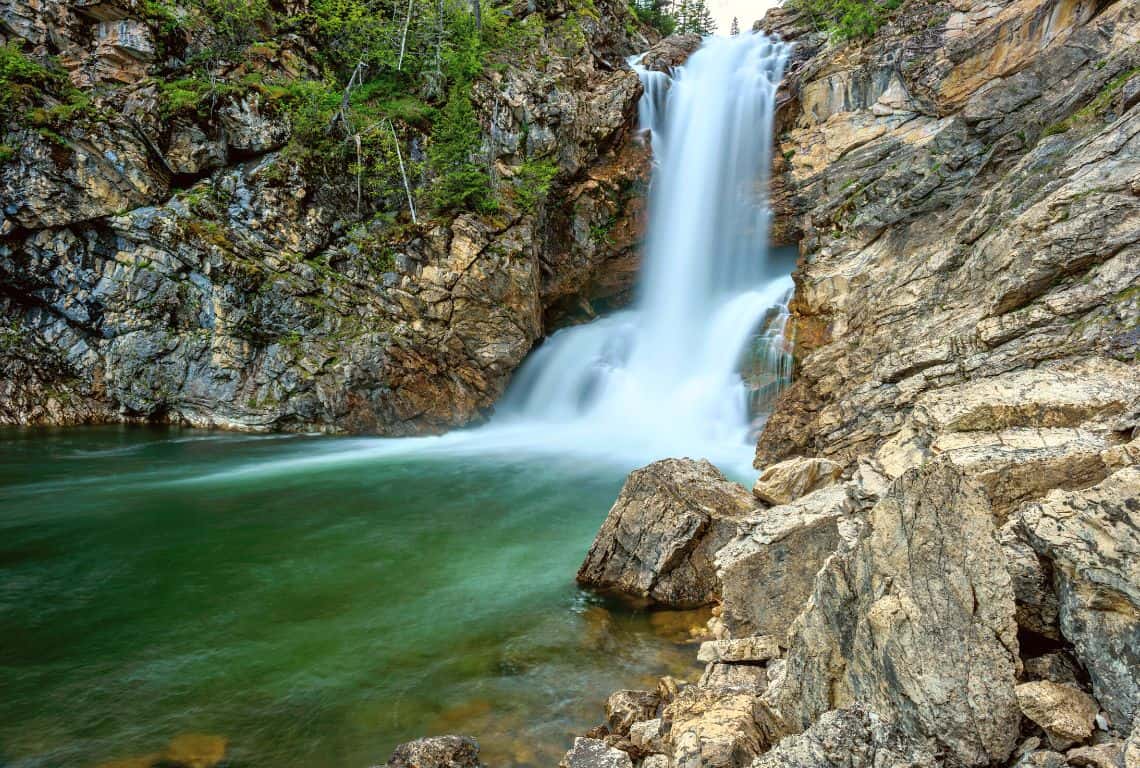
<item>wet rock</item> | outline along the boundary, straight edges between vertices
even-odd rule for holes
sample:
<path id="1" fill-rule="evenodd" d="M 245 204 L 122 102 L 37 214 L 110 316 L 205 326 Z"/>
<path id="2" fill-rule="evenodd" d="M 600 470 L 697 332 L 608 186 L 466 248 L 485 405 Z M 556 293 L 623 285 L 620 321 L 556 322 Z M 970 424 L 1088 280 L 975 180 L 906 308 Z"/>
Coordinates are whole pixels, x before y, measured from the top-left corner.
<path id="1" fill-rule="evenodd" d="M 1027 504 L 1018 511 L 1019 524 L 1036 552 L 1051 563 L 1060 604 L 1060 630 L 1073 645 L 1075 653 L 1090 676 L 1094 695 L 1108 714 L 1111 725 L 1119 730 L 1132 721 L 1140 704 L 1140 521 L 1140 466 L 1121 469 L 1096 486 L 1080 491 L 1053 491 L 1043 501 Z"/>
<path id="2" fill-rule="evenodd" d="M 779 695 L 779 709 L 789 729 L 802 732 L 829 710 L 862 702 L 913 736 L 933 739 L 964 765 L 979 765 L 1005 760 L 1013 749 L 1020 719 L 1014 688 L 1018 665 L 1013 593 L 985 495 L 945 459 L 906 472 L 874 507 L 860 536 L 835 554 L 820 572 L 808 605 L 790 629 L 786 677 Z"/>
<path id="3" fill-rule="evenodd" d="M 760 500 L 772 505 L 787 504 L 818 489 L 834 483 L 839 479 L 842 469 L 840 465 L 827 459 L 795 457 L 766 467 L 753 485 L 753 492 Z"/>
<path id="4" fill-rule="evenodd" d="M 845 487 L 831 486 L 787 504 L 756 512 L 748 521 L 744 533 L 719 551 L 716 556 L 717 575 L 722 586 L 723 612 L 722 619 L 725 627 L 733 635 L 774 635 L 782 638 L 811 593 L 817 572 L 839 544 L 841 523 L 860 508 L 861 504 L 850 497 Z"/>
<path id="5" fill-rule="evenodd" d="M 753 498 L 744 487 L 729 481 L 710 462 L 668 458 L 632 472 L 594 541 L 576 577 L 583 586 L 612 591 L 672 607 L 692 607 L 710 603 L 719 595 L 720 587 L 712 557 L 741 530 L 741 522 L 756 506 Z"/>
<path id="6" fill-rule="evenodd" d="M 608 698 L 605 707 L 608 728 L 613 734 L 629 735 L 631 726 L 636 722 L 648 720 L 655 717 L 661 702 L 658 694 L 652 691 L 632 690 L 621 690 L 613 692 Z"/>
<path id="7" fill-rule="evenodd" d="M 768 635 L 709 641 L 702 643 L 698 653 L 698 660 L 704 662 L 753 663 L 762 663 L 780 657 L 780 646 L 776 637 Z"/>
<path id="8" fill-rule="evenodd" d="M 1050 681 L 1035 681 L 1016 686 L 1015 690 L 1019 707 L 1024 715 L 1043 729 L 1049 738 L 1052 748 L 1060 750 L 1087 740 L 1092 733 L 1096 716 L 1099 708 L 1093 699 L 1077 688 Z"/>
<path id="9" fill-rule="evenodd" d="M 399 745 L 385 764 L 389 768 L 483 768 L 478 756 L 479 750 L 477 742 L 468 736 L 447 735 L 420 739 Z"/>
<path id="10" fill-rule="evenodd" d="M 945 764 L 938 757 L 935 747 L 905 731 L 862 705 L 823 713 L 817 722 L 801 734 L 787 737 L 752 763 L 752 768 L 931 768 Z"/>
<path id="11" fill-rule="evenodd" d="M 579 737 L 575 739 L 573 746 L 562 759 L 559 764 L 560 768 L 633 768 L 632 760 L 626 752 L 607 745 L 604 741 Z"/>

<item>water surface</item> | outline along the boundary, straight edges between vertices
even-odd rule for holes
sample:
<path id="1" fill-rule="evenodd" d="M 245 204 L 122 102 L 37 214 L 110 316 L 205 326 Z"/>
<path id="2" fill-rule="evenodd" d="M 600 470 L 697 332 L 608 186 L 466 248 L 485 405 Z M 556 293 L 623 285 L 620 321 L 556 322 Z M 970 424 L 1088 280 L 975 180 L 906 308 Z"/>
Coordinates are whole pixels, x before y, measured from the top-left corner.
<path id="1" fill-rule="evenodd" d="M 603 698 L 616 687 L 649 685 L 661 674 L 693 676 L 694 648 L 680 641 L 693 615 L 630 612 L 577 590 L 572 577 L 630 467 L 578 457 L 474 451 L 471 433 L 453 438 L 457 450 L 423 451 L 424 441 L 351 440 L 304 437 L 255 437 L 172 429 L 0 430 L 0 764 L 11 766 L 83 766 L 158 750 L 183 731 L 227 736 L 236 764 L 282 767 L 365 766 L 383 762 L 397 742 L 429 733 L 462 732 L 479 736 L 488 764 L 553 766 L 573 735 L 601 720 Z"/>

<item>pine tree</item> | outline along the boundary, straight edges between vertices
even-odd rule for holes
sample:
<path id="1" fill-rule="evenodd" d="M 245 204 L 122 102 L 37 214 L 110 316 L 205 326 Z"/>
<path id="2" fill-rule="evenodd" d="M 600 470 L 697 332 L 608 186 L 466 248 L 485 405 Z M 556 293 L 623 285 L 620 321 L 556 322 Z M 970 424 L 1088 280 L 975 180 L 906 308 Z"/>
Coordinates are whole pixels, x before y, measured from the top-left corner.
<path id="1" fill-rule="evenodd" d="M 692 31 L 703 36 L 707 36 L 712 34 L 716 31 L 717 25 L 711 13 L 706 4 L 705 0 L 696 0 L 693 10 L 691 23 Z"/>
<path id="2" fill-rule="evenodd" d="M 738 18 L 734 16 L 731 23 L 730 31 L 730 35 L 734 36 L 738 35 L 740 31 L 739 26 Z"/>

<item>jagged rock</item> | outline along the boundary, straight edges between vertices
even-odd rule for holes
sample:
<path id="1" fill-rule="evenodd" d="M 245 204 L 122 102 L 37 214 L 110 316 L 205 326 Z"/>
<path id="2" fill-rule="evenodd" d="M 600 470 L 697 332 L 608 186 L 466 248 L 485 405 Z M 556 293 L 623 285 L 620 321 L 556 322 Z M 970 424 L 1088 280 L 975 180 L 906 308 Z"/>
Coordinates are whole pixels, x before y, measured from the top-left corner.
<path id="1" fill-rule="evenodd" d="M 873 508 L 861 536 L 834 555 L 819 573 L 809 604 L 790 629 L 786 679 L 780 692 L 779 710 L 792 731 L 805 730 L 826 711 L 861 701 L 908 733 L 935 739 L 963 765 L 980 765 L 1003 760 L 1012 752 L 1020 717 L 1013 687 L 1018 665 L 1012 589 L 985 495 L 945 459 L 905 473 Z"/>
<path id="2" fill-rule="evenodd" d="M 700 47 L 702 39 L 699 34 L 681 34 L 667 36 L 646 51 L 641 63 L 648 69 L 663 72 L 669 72 L 672 68 L 682 65 L 692 53 Z"/>
<path id="3" fill-rule="evenodd" d="M 1050 681 L 1036 681 L 1018 685 L 1015 690 L 1019 707 L 1024 715 L 1043 729 L 1049 738 L 1052 747 L 1059 750 L 1087 740 L 1092 733 L 1096 716 L 1099 710 L 1096 702 L 1085 693 L 1074 687 Z"/>
<path id="4" fill-rule="evenodd" d="M 699 687 L 715 689 L 731 689 L 760 694 L 766 689 L 768 682 L 768 672 L 765 667 L 755 664 L 738 664 L 713 661 L 708 664 L 698 683 Z"/>
<path id="5" fill-rule="evenodd" d="M 633 768 L 633 763 L 629 755 L 625 752 L 610 746 L 600 740 L 579 737 L 575 739 L 572 747 L 565 755 L 559 764 L 560 768 Z"/>
<path id="6" fill-rule="evenodd" d="M 842 466 L 827 459 L 797 457 L 766 467 L 754 484 L 752 493 L 767 504 L 778 505 L 787 504 L 816 490 L 836 482 L 842 473 Z"/>
<path id="7" fill-rule="evenodd" d="M 670 768 L 672 764 L 667 756 L 663 754 L 654 754 L 646 757 L 641 764 L 641 768 Z"/>
<path id="8" fill-rule="evenodd" d="M 821 715 L 816 723 L 800 734 L 787 737 L 752 763 L 750 768 L 932 768 L 943 764 L 933 746 L 905 731 L 863 706 L 830 711 Z"/>
<path id="9" fill-rule="evenodd" d="M 661 718 L 655 718 L 634 723 L 629 727 L 629 735 L 631 743 L 637 748 L 647 752 L 661 752 L 664 748 L 664 739 L 666 728 Z"/>
<path id="10" fill-rule="evenodd" d="M 1024 674 L 1027 680 L 1046 680 L 1075 687 L 1082 687 L 1081 681 L 1088 678 L 1078 664 L 1067 652 L 1052 652 L 1035 657 L 1023 659 Z"/>
<path id="11" fill-rule="evenodd" d="M 385 764 L 389 768 L 482 768 L 482 764 L 479 760 L 479 747 L 475 740 L 467 736 L 448 735 L 420 739 L 399 745 Z"/>
<path id="12" fill-rule="evenodd" d="M 656 716 L 660 702 L 660 698 L 657 692 L 625 689 L 616 691 L 608 697 L 605 707 L 607 722 L 610 731 L 615 734 L 629 735 L 631 726 L 636 722 L 648 720 Z"/>
<path id="13" fill-rule="evenodd" d="M 845 486 L 831 486 L 796 500 L 790 504 L 759 511 L 749 518 L 742 535 L 716 553 L 717 576 L 722 586 L 723 612 L 722 619 L 725 627 L 733 635 L 774 635 L 782 638 L 810 595 L 817 571 L 840 543 L 840 521 L 858 510 L 862 505 L 850 497 Z"/>
<path id="14" fill-rule="evenodd" d="M 1012 582 L 1016 604 L 1016 619 L 1019 627 L 1049 639 L 1060 640 L 1059 609 L 1056 595 L 1053 588 L 1052 573 L 1049 566 L 1018 533 L 1017 521 L 1009 521 L 999 531 L 999 541 L 1005 554 Z"/>
<path id="15" fill-rule="evenodd" d="M 577 575 L 578 582 L 585 586 L 617 592 L 659 604 L 680 607 L 693 607 L 711 603 L 721 591 L 712 559 L 716 552 L 739 532 L 743 518 L 754 509 L 755 501 L 745 488 L 726 479 L 710 462 L 685 459 L 666 459 L 632 472 L 594 541 Z"/>
<path id="16" fill-rule="evenodd" d="M 1081 768 L 1121 768 L 1123 761 L 1123 743 L 1117 740 L 1109 740 L 1094 745 L 1075 748 L 1068 751 L 1066 757 L 1069 764 Z"/>
<path id="17" fill-rule="evenodd" d="M 1027 752 L 1019 757 L 1014 763 L 1015 768 L 1066 768 L 1067 764 L 1065 755 L 1059 753 L 1051 750 L 1033 750 Z"/>
<path id="18" fill-rule="evenodd" d="M 664 718 L 672 722 L 668 738 L 674 765 L 678 768 L 742 768 L 772 743 L 775 731 L 773 718 L 764 705 L 755 695 L 731 691 L 705 689 L 693 686 L 683 690 L 665 711 Z"/>
<path id="19" fill-rule="evenodd" d="M 1125 743 L 1123 751 L 1123 762 L 1124 768 L 1140 768 L 1140 714 L 1138 714 L 1132 724 L 1131 732 Z"/>
<path id="20" fill-rule="evenodd" d="M 704 662 L 753 663 L 767 662 L 780 656 L 780 644 L 775 636 L 763 635 L 720 640 L 708 641 L 701 644 L 698 654 L 698 660 Z"/>
<path id="21" fill-rule="evenodd" d="M 1096 486 L 1080 491 L 1053 491 L 1042 501 L 1027 504 L 1017 512 L 1027 541 L 1051 564 L 1059 599 L 1061 632 L 1074 645 L 1075 652 L 1091 679 L 1094 695 L 1108 714 L 1113 727 L 1119 729 L 1131 722 L 1140 706 L 1140 504 L 1140 466 L 1121 469 Z"/>

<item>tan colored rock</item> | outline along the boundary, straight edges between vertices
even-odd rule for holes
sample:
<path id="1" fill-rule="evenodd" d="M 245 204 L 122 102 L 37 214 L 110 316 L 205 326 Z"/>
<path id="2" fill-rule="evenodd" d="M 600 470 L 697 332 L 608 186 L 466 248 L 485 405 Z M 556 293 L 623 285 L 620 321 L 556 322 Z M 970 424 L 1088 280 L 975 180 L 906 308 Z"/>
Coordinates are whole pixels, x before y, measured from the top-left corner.
<path id="1" fill-rule="evenodd" d="M 726 479 L 710 462 L 686 459 L 666 459 L 632 472 L 596 537 L 577 575 L 579 584 L 675 607 L 693 607 L 711 603 L 721 591 L 713 561 L 714 554 L 740 532 L 742 520 L 755 509 L 755 499 L 741 486 Z"/>
<path id="2" fill-rule="evenodd" d="M 1051 652 L 1035 657 L 1023 659 L 1024 675 L 1027 680 L 1045 680 L 1075 687 L 1081 687 L 1079 681 L 1083 675 L 1078 662 L 1066 652 Z"/>
<path id="3" fill-rule="evenodd" d="M 763 693 L 768 686 L 768 672 L 766 668 L 757 664 L 741 664 L 713 661 L 706 665 L 706 669 L 699 680 L 698 685 L 703 688 L 716 689 L 728 689 L 757 694 Z"/>
<path id="4" fill-rule="evenodd" d="M 762 501 L 772 505 L 787 504 L 816 490 L 836 482 L 842 473 L 842 466 L 827 459 L 797 457 L 766 467 L 753 486 L 753 494 Z"/>
<path id="5" fill-rule="evenodd" d="M 708 641 L 701 644 L 698 654 L 698 660 L 704 662 L 749 663 L 762 663 L 780 657 L 780 646 L 776 636 L 764 635 L 720 640 Z"/>
<path id="6" fill-rule="evenodd" d="M 838 546 L 841 522 L 861 508 L 862 504 L 851 496 L 844 486 L 830 486 L 803 497 L 789 504 L 758 511 L 748 519 L 744 533 L 716 553 L 716 568 L 722 591 L 724 625 L 733 636 L 773 634 L 782 638 L 810 594 L 819 568 Z"/>
<path id="7" fill-rule="evenodd" d="M 639 721 L 648 720 L 656 716 L 660 702 L 660 698 L 656 692 L 626 689 L 616 691 L 607 698 L 605 706 L 607 726 L 612 734 L 629 735 L 632 724 Z"/>
<path id="8" fill-rule="evenodd" d="M 1094 700 L 1078 688 L 1050 681 L 1035 681 L 1018 685 L 1015 690 L 1019 707 L 1024 715 L 1043 729 L 1047 734 L 1054 749 L 1064 749 L 1075 743 L 1083 742 L 1091 736 L 1099 707 Z"/>
<path id="9" fill-rule="evenodd" d="M 664 740 L 666 729 L 661 718 L 655 718 L 648 720 L 633 723 L 629 730 L 629 737 L 632 744 L 639 749 L 648 752 L 661 752 L 664 748 Z"/>
<path id="10" fill-rule="evenodd" d="M 580 737 L 575 739 L 573 745 L 559 763 L 560 768 L 633 768 L 632 760 L 626 752 L 607 745 L 604 741 Z"/>
<path id="11" fill-rule="evenodd" d="M 750 768 L 933 768 L 945 764 L 938 757 L 933 745 L 912 735 L 863 706 L 857 705 L 851 708 L 829 711 L 803 733 L 787 737 L 752 763 Z"/>
<path id="12" fill-rule="evenodd" d="M 1117 740 L 1108 740 L 1093 745 L 1070 749 L 1066 754 L 1068 763 L 1079 768 L 1120 768 L 1123 764 L 1123 743 Z"/>
<path id="13" fill-rule="evenodd" d="M 1016 619 L 1019 627 L 1046 638 L 1060 641 L 1059 607 L 1053 584 L 1051 568 L 1047 561 L 1043 561 L 1019 532 L 1017 521 L 1009 521 L 999 531 L 999 538 L 1011 578 L 1016 602 Z"/>
<path id="14" fill-rule="evenodd" d="M 824 712 L 862 702 L 907 733 L 935 740 L 963 765 L 980 765 L 1005 760 L 1013 749 L 1020 717 L 1013 688 L 1018 666 L 1013 593 L 985 495 L 945 459 L 904 473 L 874 507 L 861 536 L 831 557 L 818 575 L 810 601 L 790 629 L 786 677 L 779 695 L 779 711 L 792 732 L 808 729 Z"/>
<path id="15" fill-rule="evenodd" d="M 1140 768 L 1140 715 L 1137 715 L 1132 724 L 1131 732 L 1125 743 L 1122 757 L 1124 768 Z"/>
<path id="16" fill-rule="evenodd" d="M 1136 716 L 1140 704 L 1140 520 L 1140 466 L 1121 469 L 1096 486 L 1080 491 L 1053 491 L 1043 501 L 1026 504 L 1017 513 L 1024 534 L 1037 553 L 1051 563 L 1060 606 L 1060 627 L 1091 679 L 1094 695 L 1108 714 L 1111 727 L 1120 730 Z"/>
<path id="17" fill-rule="evenodd" d="M 755 695 L 721 690 L 711 690 L 692 686 L 682 691 L 666 709 L 664 717 L 672 722 L 668 740 L 674 764 L 677 768 L 739 768 L 761 753 L 772 741 L 774 726 L 771 717 Z"/>
<path id="18" fill-rule="evenodd" d="M 662 72 L 668 72 L 675 67 L 682 65 L 701 45 L 701 36 L 696 34 L 680 34 L 667 36 L 657 43 L 646 52 L 642 60 L 642 64 L 649 69 Z"/>

